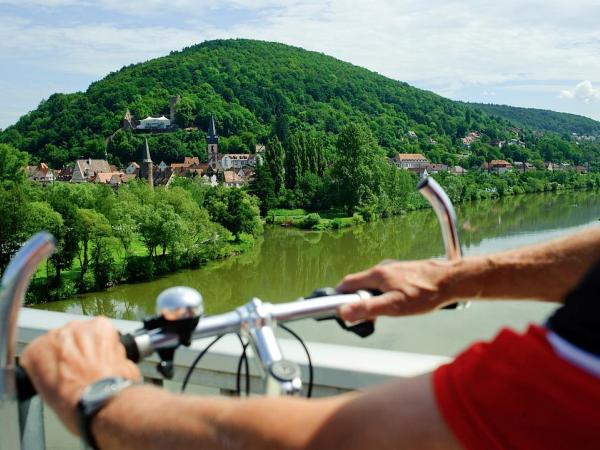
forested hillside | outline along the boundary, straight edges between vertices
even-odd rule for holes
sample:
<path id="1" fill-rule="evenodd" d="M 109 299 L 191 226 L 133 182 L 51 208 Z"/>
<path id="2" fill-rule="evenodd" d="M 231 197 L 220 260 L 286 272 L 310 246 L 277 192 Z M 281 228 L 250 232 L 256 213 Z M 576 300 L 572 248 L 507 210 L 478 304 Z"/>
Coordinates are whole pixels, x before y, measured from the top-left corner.
<path id="1" fill-rule="evenodd" d="M 331 146 L 342 128 L 352 122 L 366 125 L 389 156 L 396 152 L 423 152 L 434 162 L 456 163 L 455 155 L 462 150 L 460 139 L 473 129 L 486 133 L 482 141 L 516 138 L 507 120 L 493 117 L 467 105 L 447 99 L 324 55 L 281 44 L 247 40 L 221 40 L 206 42 L 144 63 L 128 66 L 90 85 L 86 92 L 70 94 L 54 94 L 0 135 L 0 141 L 29 152 L 34 160 L 43 160 L 57 167 L 80 157 L 103 157 L 107 138 L 109 159 L 118 164 L 137 159 L 141 139 L 130 132 L 117 131 L 128 107 L 136 118 L 169 113 L 169 96 L 180 95 L 176 119 L 181 128 L 197 127 L 197 131 L 181 131 L 150 136 L 150 144 L 155 158 L 171 162 L 184 155 L 204 155 L 204 132 L 211 114 L 215 114 L 223 151 L 246 151 L 276 134 L 283 143 L 292 131 L 314 130 L 327 145 Z M 554 158 L 581 161 L 591 159 L 585 150 L 567 146 L 558 149 L 555 142 L 545 155 L 537 151 L 534 136 L 526 131 L 520 137 L 534 153 L 523 155 L 532 159 Z M 476 151 L 476 162 L 495 157 L 512 157 L 506 153 L 483 147 Z"/>
<path id="2" fill-rule="evenodd" d="M 490 115 L 509 120 L 518 126 L 540 131 L 557 133 L 562 135 L 569 136 L 576 132 L 579 135 L 596 136 L 600 137 L 600 122 L 587 117 L 577 115 L 568 113 L 563 113 L 547 110 L 493 104 L 469 103 L 467 104 L 473 107 L 482 110 Z"/>

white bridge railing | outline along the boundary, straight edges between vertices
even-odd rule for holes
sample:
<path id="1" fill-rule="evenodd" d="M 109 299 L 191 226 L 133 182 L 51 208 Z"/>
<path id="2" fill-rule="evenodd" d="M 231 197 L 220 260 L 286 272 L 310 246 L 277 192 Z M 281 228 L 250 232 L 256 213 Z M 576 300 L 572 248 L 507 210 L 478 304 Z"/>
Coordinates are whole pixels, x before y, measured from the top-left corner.
<path id="1" fill-rule="evenodd" d="M 447 357 L 308 342 L 314 369 L 313 397 L 326 396 L 363 388 L 394 379 L 414 376 L 428 372 L 448 361 Z M 236 389 L 236 377 L 238 361 L 241 351 L 239 340 L 234 336 L 226 336 L 215 344 L 192 373 L 188 388 L 191 393 L 205 393 L 232 395 Z M 73 320 L 85 320 L 89 317 L 77 315 L 21 308 L 18 321 L 18 354 L 22 353 L 23 348 L 36 337 L 52 329 L 57 328 Z M 210 339 L 194 341 L 190 348 L 181 347 L 177 352 L 175 359 L 175 374 L 173 380 L 164 384 L 167 389 L 177 389 L 197 354 L 206 346 Z M 32 449 L 44 448 L 46 439 L 40 402 L 32 402 L 29 409 L 26 430 L 28 434 L 27 447 Z M 299 363 L 306 383 L 308 373 L 306 355 L 298 343 L 288 339 L 281 339 L 280 343 L 285 357 Z M 157 358 L 151 357 L 138 364 L 146 382 L 163 386 L 163 380 L 156 370 Z M 123 333 L 131 332 L 141 327 L 141 322 L 118 320 L 111 320 L 116 328 Z M 250 366 L 252 391 L 260 392 L 262 379 L 257 365 L 251 359 Z M 48 448 L 61 448 L 55 444 L 48 443 Z"/>

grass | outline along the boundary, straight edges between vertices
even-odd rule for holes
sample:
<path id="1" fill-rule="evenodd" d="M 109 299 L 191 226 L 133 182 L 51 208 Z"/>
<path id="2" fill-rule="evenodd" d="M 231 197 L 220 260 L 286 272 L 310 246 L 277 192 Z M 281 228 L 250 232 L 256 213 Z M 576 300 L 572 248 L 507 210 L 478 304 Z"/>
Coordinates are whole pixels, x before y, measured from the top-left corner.
<path id="1" fill-rule="evenodd" d="M 70 281 L 74 283 L 79 281 L 81 270 L 80 258 L 76 257 L 70 269 L 61 271 L 61 279 Z M 125 253 L 121 244 L 117 242 L 113 242 L 109 248 L 117 264 L 124 264 L 125 260 Z M 47 272 L 48 264 L 44 264 L 39 266 L 37 271 L 33 279 L 37 282 L 41 282 L 49 277 L 52 278 L 55 272 L 51 269 Z M 130 254 L 132 256 L 146 256 L 148 253 L 147 249 L 141 241 L 142 240 L 136 240 L 131 243 Z"/>
<path id="2" fill-rule="evenodd" d="M 285 226 L 319 231 L 331 229 L 338 229 L 347 228 L 360 223 L 364 222 L 361 216 L 356 214 L 350 218 L 340 209 L 333 209 L 310 213 L 303 209 L 274 209 L 267 212 L 266 219 L 267 223 Z"/>

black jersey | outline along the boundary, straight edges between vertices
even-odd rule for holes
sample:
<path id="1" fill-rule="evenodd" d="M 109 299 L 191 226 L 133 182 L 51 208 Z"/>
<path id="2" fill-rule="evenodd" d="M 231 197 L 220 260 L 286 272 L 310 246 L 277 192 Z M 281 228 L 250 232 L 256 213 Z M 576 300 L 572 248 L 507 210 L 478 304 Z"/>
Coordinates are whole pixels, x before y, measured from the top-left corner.
<path id="1" fill-rule="evenodd" d="M 600 260 L 586 275 L 577 287 L 567 294 L 564 304 L 548 319 L 548 328 L 577 347 L 590 353 L 600 356 Z"/>

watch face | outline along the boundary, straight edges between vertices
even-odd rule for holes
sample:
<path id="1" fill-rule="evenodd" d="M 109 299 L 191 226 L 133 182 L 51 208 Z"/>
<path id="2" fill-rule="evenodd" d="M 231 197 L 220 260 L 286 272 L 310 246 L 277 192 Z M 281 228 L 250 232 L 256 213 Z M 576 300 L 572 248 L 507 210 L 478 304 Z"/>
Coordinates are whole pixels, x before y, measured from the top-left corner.
<path id="1" fill-rule="evenodd" d="M 88 413 L 98 408 L 114 395 L 134 383 L 131 380 L 119 377 L 109 377 L 99 380 L 88 387 L 82 392 L 81 402 Z"/>

